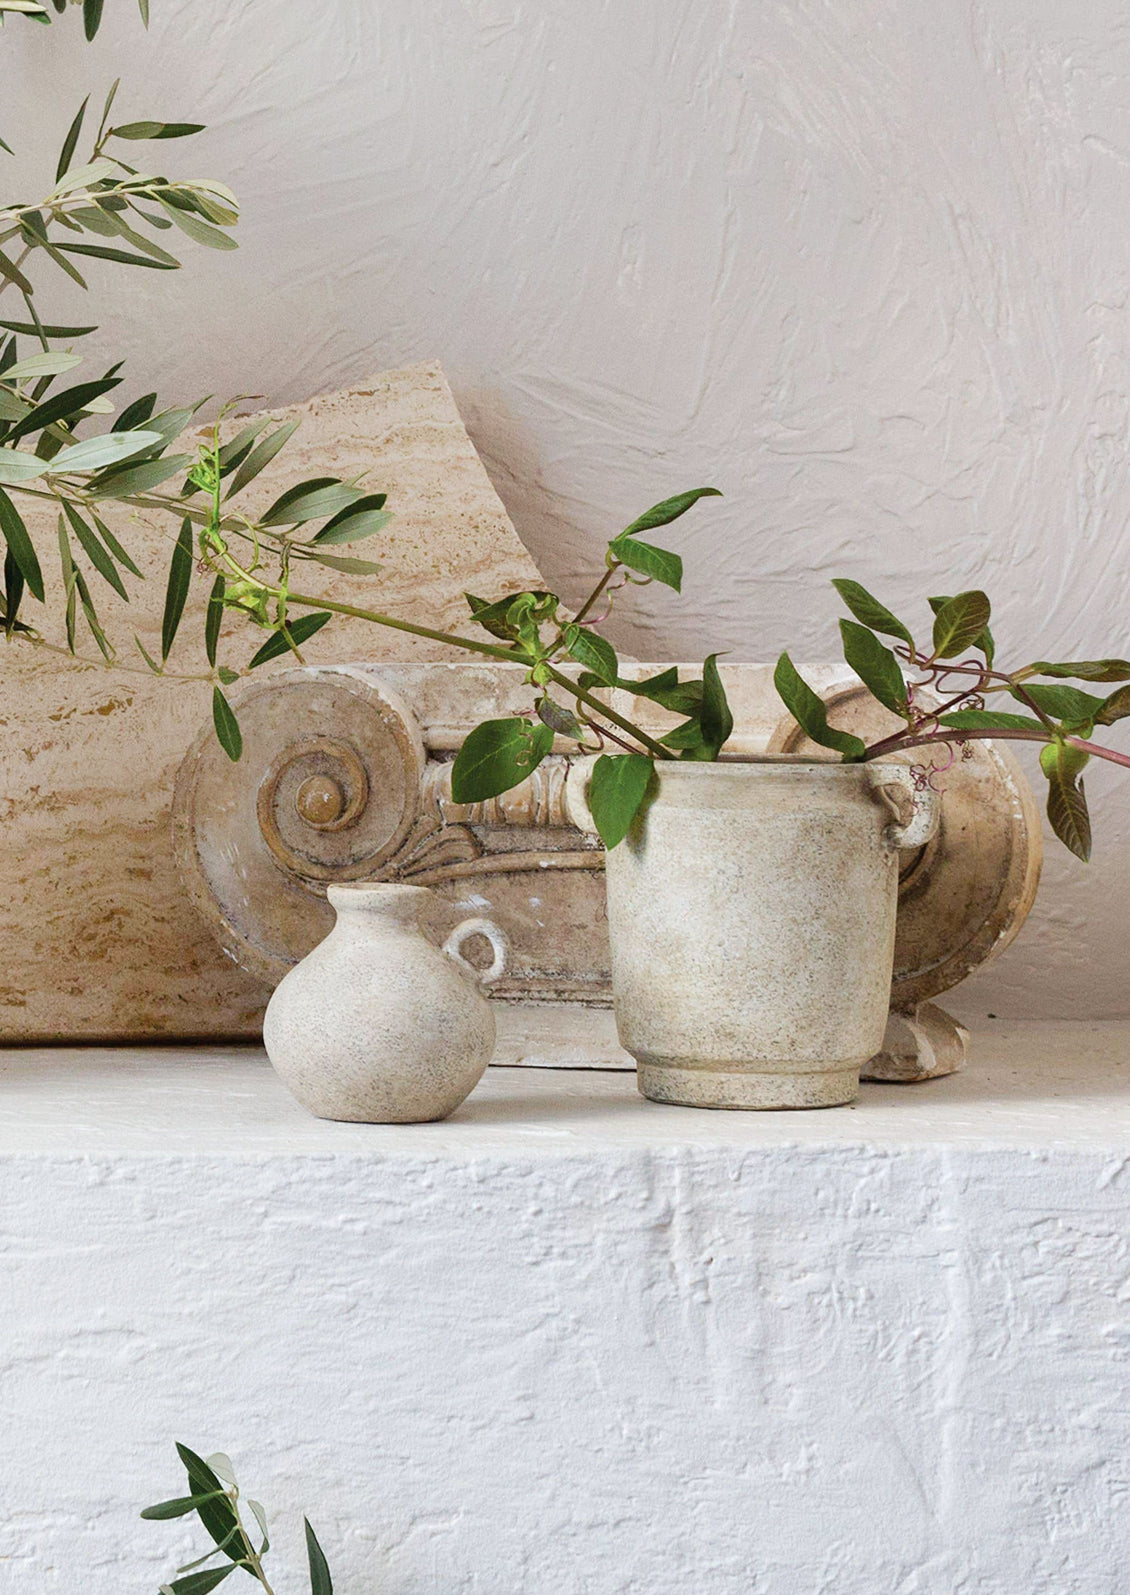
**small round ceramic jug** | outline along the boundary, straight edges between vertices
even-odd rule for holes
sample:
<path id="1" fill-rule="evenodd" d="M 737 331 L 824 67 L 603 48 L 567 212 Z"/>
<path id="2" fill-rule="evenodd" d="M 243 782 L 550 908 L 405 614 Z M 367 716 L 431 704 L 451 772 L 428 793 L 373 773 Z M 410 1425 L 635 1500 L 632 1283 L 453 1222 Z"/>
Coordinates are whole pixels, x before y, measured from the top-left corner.
<path id="1" fill-rule="evenodd" d="M 327 896 L 338 917 L 332 932 L 281 981 L 267 1008 L 263 1039 L 274 1069 L 300 1103 L 320 1118 L 369 1123 L 418 1122 L 445 1119 L 469 1095 L 487 1067 L 495 1045 L 495 1017 L 482 989 L 504 972 L 508 950 L 505 935 L 489 919 L 466 919 L 451 934 L 441 951 L 425 939 L 419 924 L 420 911 L 431 895 L 425 888 L 393 884 L 330 885 Z M 476 934 L 488 939 L 495 955 L 489 969 L 478 970 L 461 955 L 461 946 Z"/>

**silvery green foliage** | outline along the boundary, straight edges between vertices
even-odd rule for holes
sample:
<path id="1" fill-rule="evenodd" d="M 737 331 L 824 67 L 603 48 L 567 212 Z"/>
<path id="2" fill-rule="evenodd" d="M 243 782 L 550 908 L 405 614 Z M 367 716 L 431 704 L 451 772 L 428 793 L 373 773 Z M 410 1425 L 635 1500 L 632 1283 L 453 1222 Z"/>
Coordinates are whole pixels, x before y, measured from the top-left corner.
<path id="1" fill-rule="evenodd" d="M 160 1595 L 206 1595 L 236 1571 L 241 1569 L 256 1579 L 267 1595 L 274 1594 L 262 1561 L 270 1549 L 267 1513 L 256 1499 L 243 1500 L 230 1458 L 221 1452 L 204 1459 L 179 1442 L 175 1448 L 187 1474 L 188 1493 L 145 1508 L 140 1515 L 146 1520 L 163 1521 L 195 1514 L 213 1544 L 201 1556 L 177 1568 L 175 1578 L 160 1586 Z M 332 1579 L 324 1553 L 308 1520 L 304 1520 L 311 1595 L 333 1595 Z M 243 1520 L 243 1505 L 254 1520 L 254 1530 Z"/>

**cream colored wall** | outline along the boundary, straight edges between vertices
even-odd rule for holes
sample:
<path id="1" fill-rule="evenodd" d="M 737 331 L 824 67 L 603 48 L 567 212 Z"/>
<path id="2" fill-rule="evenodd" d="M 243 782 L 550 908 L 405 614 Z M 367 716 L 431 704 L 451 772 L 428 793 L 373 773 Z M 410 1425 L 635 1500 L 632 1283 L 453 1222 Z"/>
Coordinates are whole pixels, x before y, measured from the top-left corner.
<path id="1" fill-rule="evenodd" d="M 240 255 L 194 254 L 182 274 L 91 272 L 105 311 L 103 349 L 126 354 L 137 386 L 153 377 L 169 396 L 254 389 L 286 403 L 410 360 L 441 358 L 510 514 L 546 573 L 575 593 L 609 530 L 667 491 L 711 480 L 727 492 L 676 530 L 691 571 L 685 600 L 648 593 L 614 631 L 642 656 L 685 656 L 720 644 L 739 658 L 832 655 L 835 634 L 830 575 L 854 575 L 900 605 L 911 595 L 982 583 L 997 599 L 1002 648 L 1127 653 L 1129 483 L 1123 463 L 1130 405 L 1126 336 L 1130 263 L 1130 29 L 1116 0 L 944 0 L 929 7 L 888 0 L 327 0 L 317 8 L 284 0 L 156 0 L 147 37 L 129 0 L 107 0 L 108 24 L 93 48 L 81 44 L 75 18 L 48 33 L 9 24 L 0 43 L 0 132 L 21 150 L 21 191 L 49 176 L 64 125 L 81 95 L 123 72 L 122 115 L 200 118 L 210 129 L 190 146 L 158 146 L 170 169 L 225 177 L 246 201 Z M 1089 870 L 1051 850 L 1042 899 L 1021 943 L 963 993 L 968 1013 L 1125 1014 L 1125 903 L 1130 882 L 1130 788 L 1103 770 L 1094 775 L 1098 861 Z"/>

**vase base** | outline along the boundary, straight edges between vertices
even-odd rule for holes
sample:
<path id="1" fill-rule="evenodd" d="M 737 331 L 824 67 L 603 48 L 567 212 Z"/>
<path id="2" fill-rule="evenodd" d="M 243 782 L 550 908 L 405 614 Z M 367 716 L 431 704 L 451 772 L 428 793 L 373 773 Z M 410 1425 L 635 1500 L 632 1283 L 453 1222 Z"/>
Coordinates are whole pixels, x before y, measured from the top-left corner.
<path id="1" fill-rule="evenodd" d="M 637 1075 L 638 1090 L 648 1099 L 665 1104 L 728 1110 L 782 1110 L 840 1106 L 855 1099 L 859 1090 L 859 1065 L 807 1073 L 784 1071 L 714 1068 L 682 1068 L 663 1065 L 639 1064 Z"/>

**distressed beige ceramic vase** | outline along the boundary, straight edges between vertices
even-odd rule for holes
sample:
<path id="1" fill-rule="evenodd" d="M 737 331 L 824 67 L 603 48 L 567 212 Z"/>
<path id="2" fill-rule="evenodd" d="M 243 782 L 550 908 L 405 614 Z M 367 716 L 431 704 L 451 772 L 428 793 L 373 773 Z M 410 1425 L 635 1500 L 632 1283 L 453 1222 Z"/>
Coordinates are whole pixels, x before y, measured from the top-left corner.
<path id="1" fill-rule="evenodd" d="M 425 888 L 392 884 L 330 885 L 327 896 L 338 917 L 331 933 L 282 979 L 270 1001 L 264 1023 L 264 1042 L 274 1069 L 299 1102 L 320 1118 L 372 1123 L 421 1122 L 446 1118 L 469 1095 L 488 1065 L 495 1045 L 495 1016 L 482 988 L 503 974 L 508 949 L 503 933 L 489 920 L 472 918 L 457 926 L 441 950 L 426 940 L 419 926 L 420 911 L 431 895 Z M 480 971 L 463 957 L 460 948 L 474 935 L 487 938 L 495 955 L 489 968 Z"/>
<path id="2" fill-rule="evenodd" d="M 741 1109 L 807 1108 L 845 1104 L 857 1094 L 860 1067 L 881 1049 L 889 1009 L 898 885 L 898 849 L 926 843 L 936 824 L 936 796 L 916 791 L 909 766 L 893 762 L 849 764 L 768 756 L 752 762 L 660 762 L 653 799 L 606 861 L 614 1004 L 620 1043 L 637 1060 L 639 1090 L 656 1101 L 702 1107 Z M 580 822 L 586 817 L 582 793 L 573 804 Z"/>

